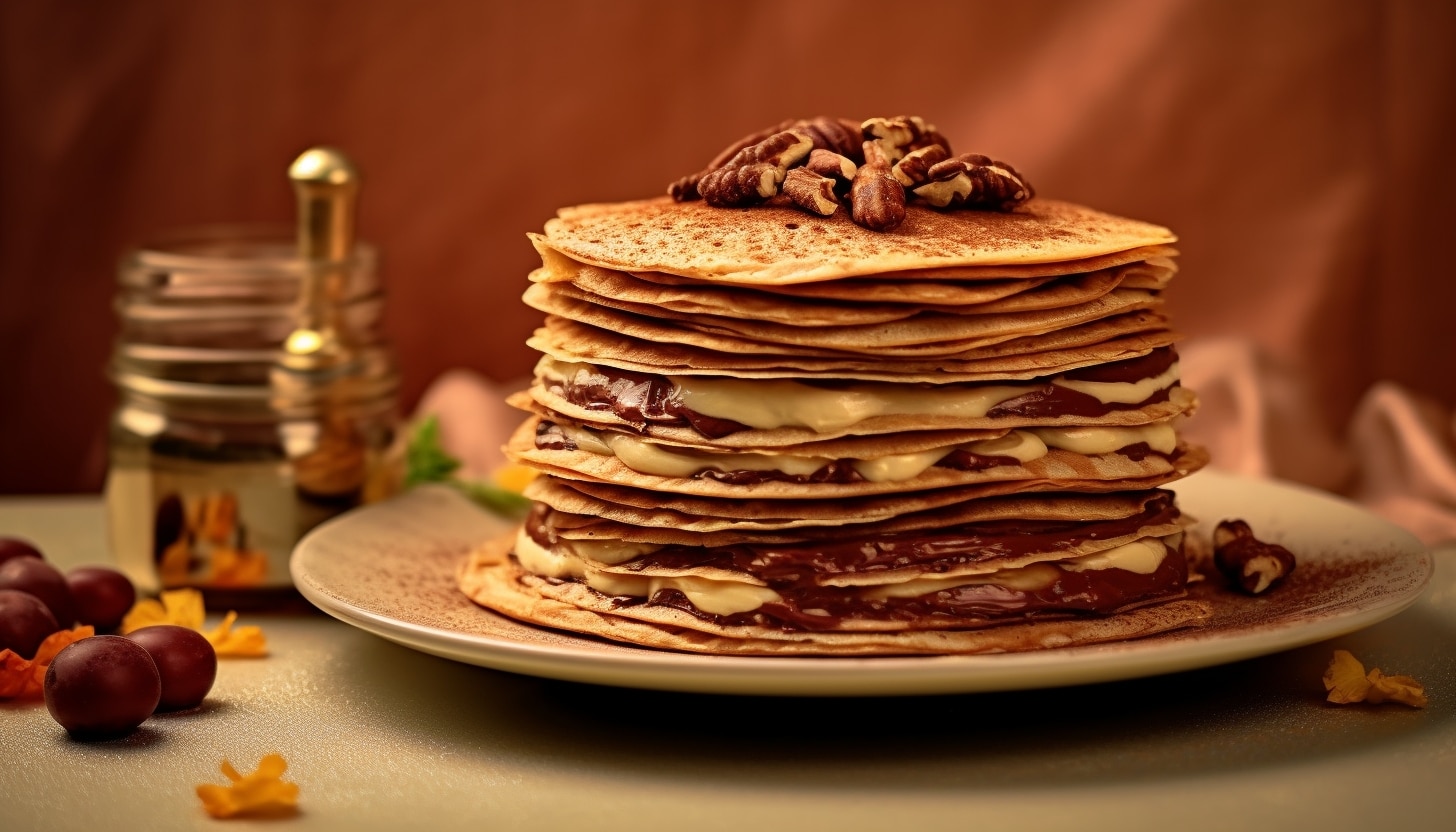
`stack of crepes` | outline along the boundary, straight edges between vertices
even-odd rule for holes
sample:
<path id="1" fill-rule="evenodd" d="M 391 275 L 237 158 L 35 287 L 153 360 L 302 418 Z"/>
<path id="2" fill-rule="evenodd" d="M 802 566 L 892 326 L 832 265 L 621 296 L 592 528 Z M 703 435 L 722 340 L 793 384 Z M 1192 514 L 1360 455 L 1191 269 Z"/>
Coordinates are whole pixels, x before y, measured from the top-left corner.
<path id="1" fill-rule="evenodd" d="M 1209 610 L 1186 593 L 1185 521 L 1165 485 L 1201 467 L 1207 456 L 1180 441 L 1174 424 L 1196 401 L 1179 383 L 1178 363 L 1161 296 L 1176 271 L 1169 230 L 1050 200 L 1033 199 L 1012 212 L 942 211 L 912 203 L 892 234 L 860 227 L 842 212 L 820 218 L 780 204 L 731 209 L 665 199 L 566 208 L 533 240 L 543 259 L 524 300 L 547 316 L 530 343 L 543 353 L 531 388 L 511 401 L 532 414 L 508 444 L 508 456 L 541 472 L 526 491 L 534 507 L 519 532 L 477 548 L 460 574 L 461 587 L 475 602 L 526 622 L 661 648 L 725 654 L 846 655 L 1001 652 L 1133 638 L 1197 624 Z"/>

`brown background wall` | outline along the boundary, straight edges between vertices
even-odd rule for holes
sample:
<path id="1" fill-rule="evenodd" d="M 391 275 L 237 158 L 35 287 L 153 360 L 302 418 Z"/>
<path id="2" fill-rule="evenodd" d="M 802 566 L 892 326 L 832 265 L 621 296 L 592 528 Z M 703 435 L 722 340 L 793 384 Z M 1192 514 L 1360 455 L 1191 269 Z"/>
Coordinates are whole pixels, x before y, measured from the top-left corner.
<path id="1" fill-rule="evenodd" d="M 1447 250 L 1456 201 L 1456 7 L 1444 2 L 1109 0 L 1105 2 L 920 2 L 895 15 L 884 2 L 307 2 L 150 2 L 0 5 L 0 492 L 48 492 L 99 488 L 111 394 L 101 372 L 115 330 L 110 305 L 115 257 L 128 243 L 165 228 L 218 221 L 291 219 L 286 164 L 307 145 L 326 142 L 347 149 L 366 175 L 360 230 L 383 249 L 391 332 L 405 368 L 407 404 L 442 370 L 463 365 L 504 381 L 527 373 L 533 359 L 522 343 L 537 316 L 516 302 L 535 257 L 525 238 L 561 205 L 653 195 L 740 135 L 788 117 L 919 114 L 936 123 L 958 147 L 1012 162 L 1045 194 L 1163 223 L 1181 233 L 1183 273 L 1173 292 L 1174 317 L 1191 335 L 1236 334 L 1256 338 L 1273 363 L 1312 382 L 1320 405 L 1311 424 L 1333 432 L 1371 381 L 1389 377 L 1448 402 L 1456 401 L 1455 280 Z"/>

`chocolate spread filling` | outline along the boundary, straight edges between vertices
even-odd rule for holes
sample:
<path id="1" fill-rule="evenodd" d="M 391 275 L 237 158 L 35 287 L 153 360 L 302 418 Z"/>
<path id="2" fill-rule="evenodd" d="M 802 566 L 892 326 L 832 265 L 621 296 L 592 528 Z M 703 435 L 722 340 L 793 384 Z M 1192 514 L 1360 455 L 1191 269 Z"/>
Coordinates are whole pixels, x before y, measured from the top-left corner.
<path id="1" fill-rule="evenodd" d="M 770 481 L 819 484 L 829 483 L 840 484 L 863 482 L 865 478 L 853 467 L 852 460 L 832 460 L 809 474 L 790 474 L 776 470 L 742 470 L 722 471 L 707 467 L 696 472 L 693 477 L 711 479 L 733 485 L 754 485 Z M 935 467 L 971 472 L 981 471 L 1004 465 L 1016 466 L 1021 464 L 1020 460 L 1010 456 L 984 455 L 957 448 L 935 463 Z M 542 421 L 536 426 L 535 447 L 542 450 L 577 450 L 580 446 L 554 422 Z M 1145 442 L 1138 442 L 1115 451 L 1135 461 L 1140 461 L 1150 456 L 1158 456 L 1170 461 L 1177 457 L 1179 453 L 1165 454 L 1154 450 Z"/>
<path id="2" fill-rule="evenodd" d="M 747 613 L 719 616 L 701 612 L 676 590 L 661 590 L 650 599 L 622 597 L 614 600 L 620 605 L 654 604 L 674 607 L 706 620 L 730 626 L 753 623 L 793 630 L 830 630 L 849 620 L 920 620 L 927 618 L 959 627 L 1068 614 L 1106 614 L 1182 594 L 1187 568 L 1181 550 L 1171 550 L 1156 572 L 1146 576 L 1120 569 L 1073 571 L 1062 569 L 1052 585 L 1039 590 L 1018 590 L 996 585 L 963 585 L 916 598 L 866 599 L 862 588 L 818 586 L 815 576 L 842 573 L 872 573 L 918 565 L 930 576 L 958 566 L 1027 553 L 1068 551 L 1086 541 L 1113 539 L 1130 535 L 1149 525 L 1166 525 L 1179 517 L 1171 492 L 1156 490 L 1138 515 L 1115 520 L 1085 522 L 1012 520 L 960 525 L 941 529 L 892 533 L 874 537 L 769 545 L 740 544 L 713 548 L 670 544 L 624 564 L 638 571 L 651 567 L 685 569 L 712 566 L 758 576 L 784 598 Z M 537 503 L 526 523 L 527 534 L 542 547 L 552 546 L 551 509 Z"/>
<path id="3" fill-rule="evenodd" d="M 547 382 L 552 393 L 588 411 L 611 413 L 641 431 L 649 426 L 680 427 L 689 426 L 705 437 L 718 438 L 749 428 L 741 423 L 697 413 L 683 403 L 680 388 L 666 377 L 613 368 L 592 366 L 575 370 L 566 379 Z M 1162 389 L 1143 402 L 1131 404 L 1103 403 L 1095 397 L 1052 384 L 1049 378 L 1032 380 L 1037 387 L 988 411 L 988 417 L 1036 417 L 1070 415 L 1097 418 L 1113 411 L 1135 409 L 1167 400 L 1169 391 Z M 1070 371 L 1060 375 L 1069 379 L 1103 382 L 1135 382 L 1161 374 L 1178 359 L 1172 346 L 1155 349 L 1147 355 Z M 959 386 L 922 384 L 926 390 Z"/>
<path id="4" fill-rule="evenodd" d="M 1181 548 L 1171 549 L 1153 574 L 1144 575 L 1120 569 L 1087 570 L 1078 573 L 1057 567 L 1058 576 L 1047 588 L 1022 590 L 994 584 L 966 584 L 915 597 L 872 600 L 855 588 L 819 587 L 804 589 L 796 587 L 780 601 L 766 603 L 750 612 L 716 616 L 697 609 L 682 592 L 674 589 L 659 590 L 651 599 L 618 598 L 618 607 L 646 604 L 676 608 L 695 617 L 724 626 L 759 625 L 794 631 L 837 631 L 851 621 L 912 621 L 918 630 L 945 627 L 967 628 L 1014 622 L 1085 615 L 1106 615 L 1183 596 L 1188 568 Z"/>
<path id="5" fill-rule="evenodd" d="M 955 567 L 1035 552 L 1065 552 L 1087 541 L 1113 539 L 1133 534 L 1143 527 L 1173 523 L 1180 515 L 1169 490 L 1154 490 L 1140 513 L 1122 519 L 1098 521 L 1047 521 L 1009 520 L 964 524 L 938 529 L 890 533 L 873 537 L 836 538 L 785 544 L 742 544 L 713 548 L 670 544 L 626 563 L 626 568 L 640 570 L 650 567 L 685 568 L 713 566 L 751 574 L 776 586 L 795 583 L 811 584 L 815 575 L 850 573 L 872 573 L 916 565 L 932 573 L 943 573 Z M 541 546 L 550 547 L 556 539 L 552 529 L 552 509 L 537 502 L 527 520 L 526 533 Z"/>
<path id="6" fill-rule="evenodd" d="M 608 367 L 593 367 L 575 370 L 566 380 L 549 382 L 551 393 L 591 412 L 611 412 L 641 431 L 649 425 L 680 427 L 690 426 L 706 438 L 719 438 L 749 428 L 741 423 L 699 414 L 687 407 L 681 400 L 681 389 L 668 378 Z"/>

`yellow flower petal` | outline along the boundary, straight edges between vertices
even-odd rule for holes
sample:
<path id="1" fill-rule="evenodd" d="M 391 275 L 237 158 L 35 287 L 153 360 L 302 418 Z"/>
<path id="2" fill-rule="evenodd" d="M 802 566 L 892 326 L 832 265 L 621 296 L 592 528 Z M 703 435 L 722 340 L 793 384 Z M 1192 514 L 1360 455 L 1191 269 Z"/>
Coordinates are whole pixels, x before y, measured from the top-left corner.
<path id="1" fill-rule="evenodd" d="M 296 784 L 280 781 L 288 765 L 280 754 L 268 754 L 260 761 L 257 771 L 248 775 L 242 775 L 225 759 L 221 765 L 221 771 L 232 783 L 227 786 L 208 784 L 198 785 L 195 790 L 207 813 L 214 818 L 283 816 L 296 813 L 299 789 Z"/>
<path id="2" fill-rule="evenodd" d="M 1412 677 L 1401 675 L 1386 676 L 1377 668 L 1370 671 L 1368 678 L 1371 685 L 1365 701 L 1376 704 L 1386 701 L 1392 701 L 1412 707 L 1419 708 L 1425 707 L 1428 701 L 1422 685 Z"/>
<path id="3" fill-rule="evenodd" d="M 535 479 L 538 473 L 535 469 L 512 463 L 503 466 L 494 472 L 493 478 L 498 486 L 517 493 L 521 493 L 529 483 Z"/>
<path id="4" fill-rule="evenodd" d="M 1377 667 L 1366 673 L 1364 666 L 1347 651 L 1336 650 L 1324 677 L 1324 684 L 1329 694 L 1326 700 L 1338 704 L 1365 702 L 1375 704 L 1391 701 L 1417 708 L 1426 707 L 1427 701 L 1422 685 L 1412 677 L 1400 675 L 1386 676 Z"/>
<path id="5" fill-rule="evenodd" d="M 1369 685 L 1363 664 L 1346 650 L 1335 650 L 1330 664 L 1323 678 L 1323 684 L 1328 692 L 1327 701 L 1338 704 L 1345 704 L 1364 701 Z"/>

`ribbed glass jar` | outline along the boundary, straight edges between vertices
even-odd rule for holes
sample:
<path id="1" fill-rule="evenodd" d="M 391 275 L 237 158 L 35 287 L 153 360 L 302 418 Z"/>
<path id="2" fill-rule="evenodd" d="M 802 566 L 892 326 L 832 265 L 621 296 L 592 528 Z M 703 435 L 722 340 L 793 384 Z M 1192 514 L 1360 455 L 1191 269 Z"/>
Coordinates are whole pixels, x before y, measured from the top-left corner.
<path id="1" fill-rule="evenodd" d="M 338 361 L 326 368 L 290 369 L 283 359 L 283 343 L 299 325 L 301 292 L 309 265 L 298 259 L 291 230 L 239 226 L 205 228 L 167 236 L 123 256 L 116 305 L 121 327 L 109 370 L 119 396 L 110 432 L 110 465 L 106 489 L 111 541 L 118 564 L 142 590 L 197 586 L 219 603 L 257 607 L 292 598 L 287 559 L 301 534 L 342 511 L 393 494 L 400 480 L 400 457 L 396 451 L 398 374 L 380 327 L 383 301 L 373 248 L 358 244 L 350 261 L 330 269 L 327 316 L 342 346 Z"/>

